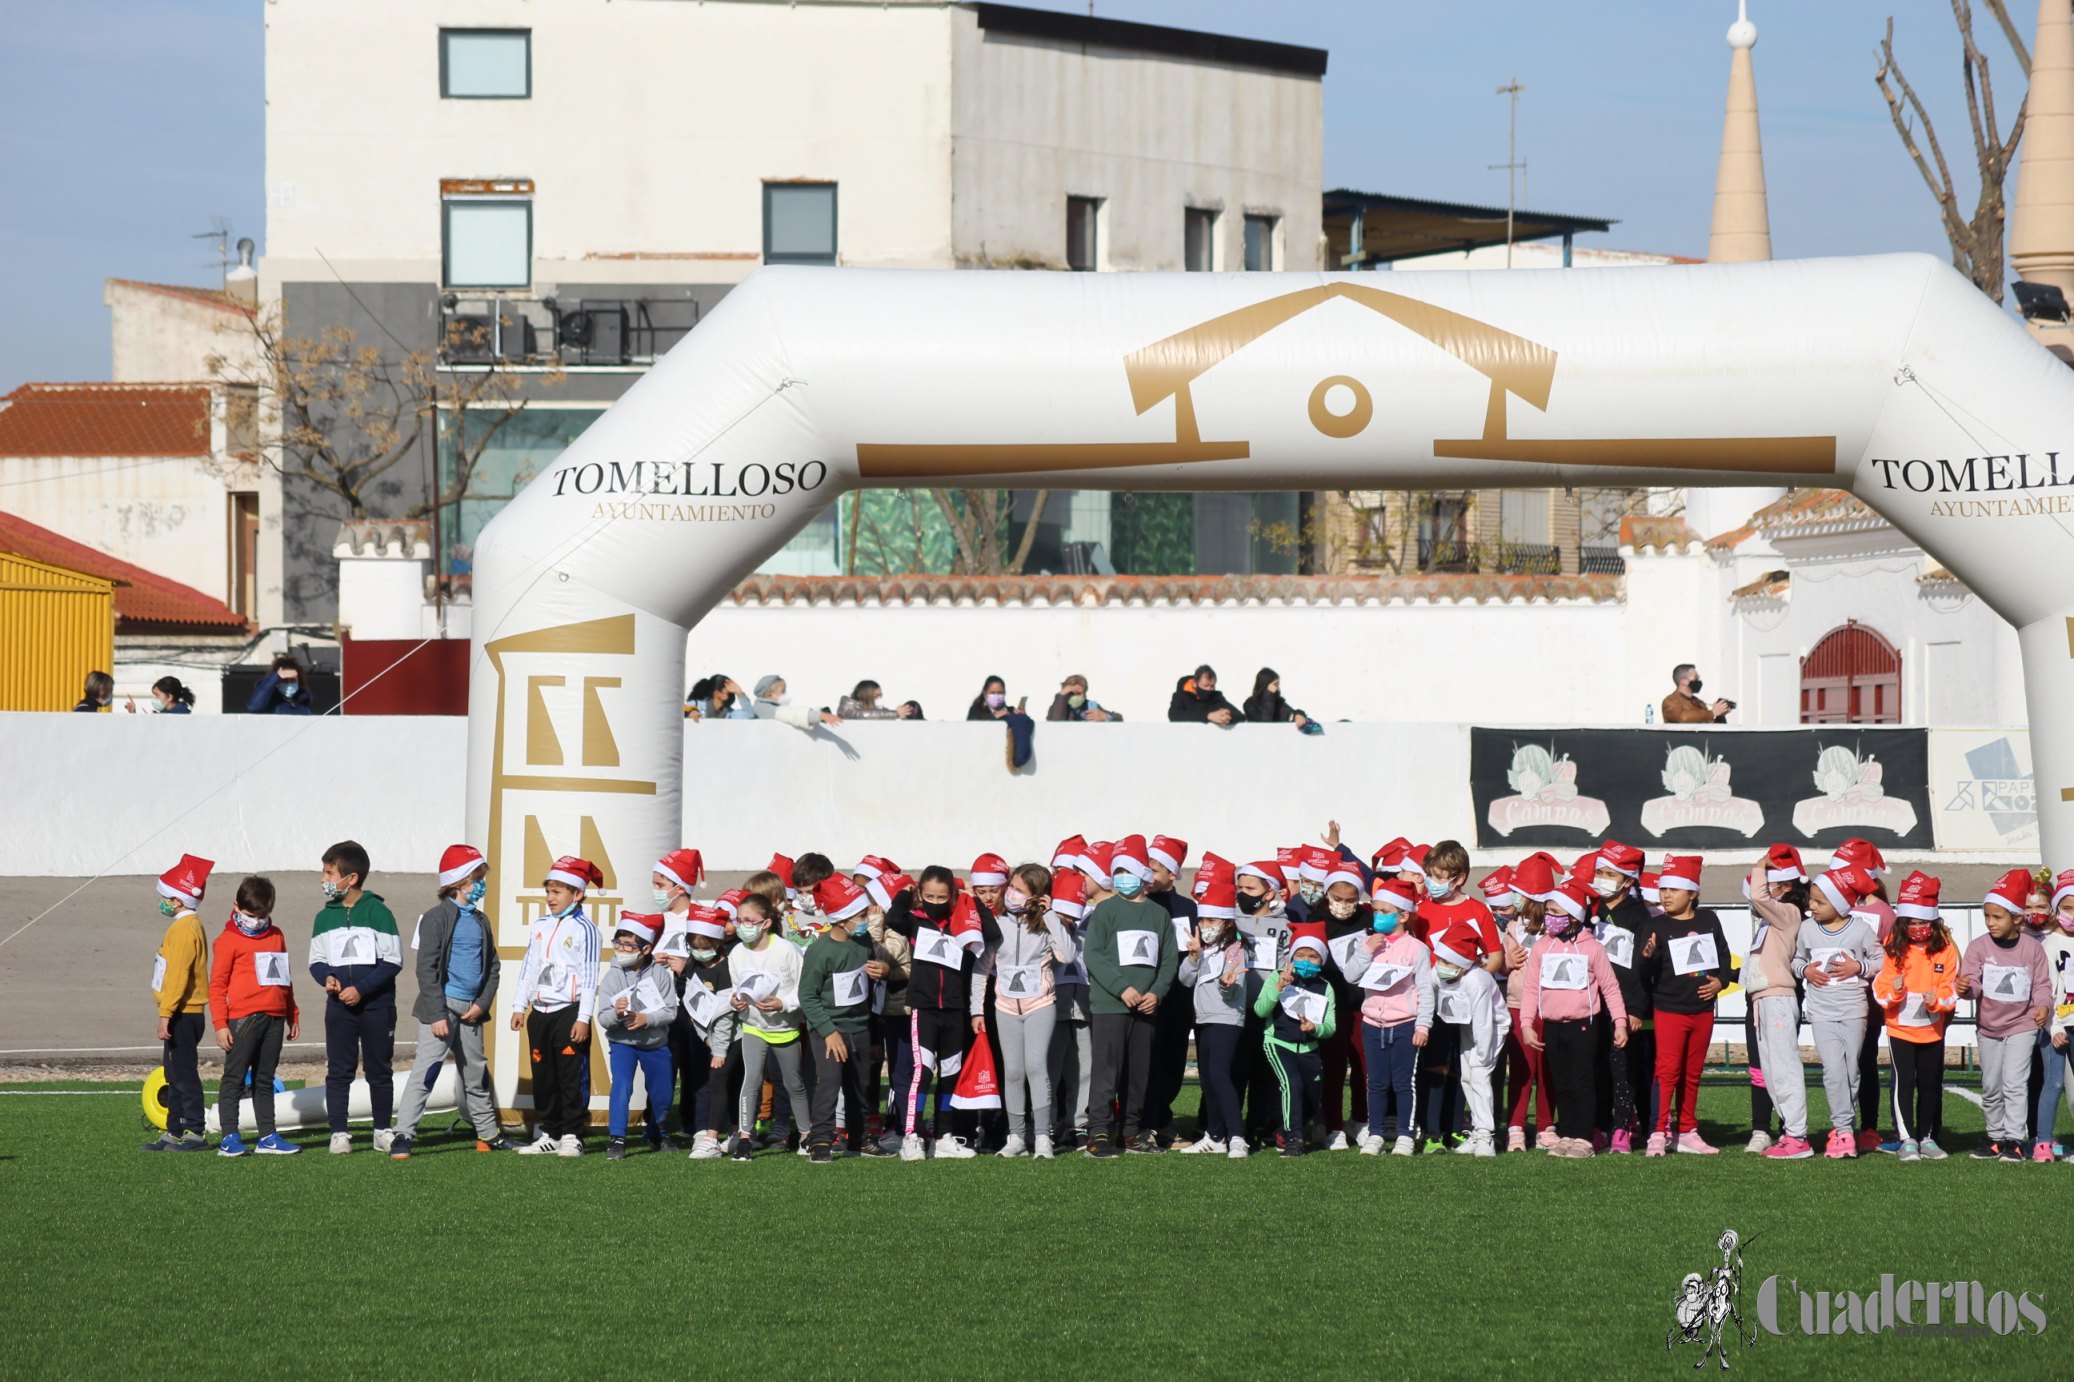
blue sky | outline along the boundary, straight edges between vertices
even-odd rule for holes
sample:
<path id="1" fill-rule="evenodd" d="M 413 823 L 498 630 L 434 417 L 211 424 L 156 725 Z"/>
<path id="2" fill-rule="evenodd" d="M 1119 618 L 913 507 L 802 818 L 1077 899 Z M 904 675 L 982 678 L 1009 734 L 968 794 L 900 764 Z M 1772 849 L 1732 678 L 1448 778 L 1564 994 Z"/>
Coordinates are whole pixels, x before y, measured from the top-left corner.
<path id="1" fill-rule="evenodd" d="M 1096 0 L 1096 14 L 1327 47 L 1332 57 L 1325 85 L 1327 185 L 1503 205 L 1506 138 L 1506 104 L 1492 89 L 1515 75 L 1524 85 L 1520 140 L 1535 208 L 1620 219 L 1612 234 L 1586 244 L 1703 255 L 1735 4 L 1702 0 Z M 264 246 L 262 0 L 0 0 L 0 321 L 0 392 L 25 380 L 104 379 L 110 371 L 105 276 L 214 285 L 210 245 L 190 238 L 220 215 Z M 1873 82 L 1874 50 L 1888 12 L 1901 12 L 1898 42 L 1905 66 L 1938 117 L 1947 152 L 1962 175 L 1972 167 L 1949 10 L 1928 0 L 1754 0 L 1758 70 L 1775 254 L 1790 258 L 1906 249 L 1948 253 L 1928 195 L 1902 151 Z M 1980 38 L 2000 76 L 2004 111 L 2011 111 L 2022 77 L 1983 9 Z M 1070 0 L 1024 0 L 1048 9 L 1083 10 Z"/>

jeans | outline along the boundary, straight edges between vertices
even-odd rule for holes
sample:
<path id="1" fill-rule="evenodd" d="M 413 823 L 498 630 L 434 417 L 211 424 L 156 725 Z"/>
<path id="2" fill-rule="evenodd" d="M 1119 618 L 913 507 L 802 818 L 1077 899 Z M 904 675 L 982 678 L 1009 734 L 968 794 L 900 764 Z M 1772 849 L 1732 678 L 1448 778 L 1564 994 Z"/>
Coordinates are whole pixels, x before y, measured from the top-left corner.
<path id="1" fill-rule="evenodd" d="M 1417 1049 L 1412 1043 L 1417 1024 L 1411 1020 L 1382 1028 L 1363 1021 L 1359 1025 L 1365 1061 L 1367 1089 L 1366 1111 L 1368 1132 L 1377 1137 L 1385 1136 L 1385 1118 L 1394 1096 L 1397 1131 L 1401 1136 L 1412 1136 L 1418 1125 L 1415 1083 Z"/>
<path id="2" fill-rule="evenodd" d="M 369 1087 L 374 1128 L 389 1129 L 393 1121 L 393 1053 L 397 1010 L 392 1000 L 379 1007 L 351 1008 L 333 996 L 326 997 L 325 1028 L 327 1054 L 326 1103 L 329 1129 L 334 1134 L 347 1132 L 350 1089 L 356 1070 L 363 1070 Z"/>
<path id="3" fill-rule="evenodd" d="M 644 1131 L 649 1142 L 659 1142 L 662 1137 L 675 1083 L 672 1057 L 667 1043 L 650 1049 L 612 1042 L 607 1053 L 610 1077 L 608 1134 L 613 1140 L 626 1137 L 635 1071 L 639 1071 L 645 1088 L 647 1107 L 644 1117 Z"/>
<path id="4" fill-rule="evenodd" d="M 201 1133 L 204 1129 L 204 1095 L 198 1068 L 198 1047 L 207 1025 L 204 1013 L 194 1012 L 173 1015 L 168 1021 L 169 1038 L 163 1043 L 162 1059 L 168 1083 L 167 1098 L 167 1130 L 175 1135 L 190 1132 Z"/>
<path id="5" fill-rule="evenodd" d="M 2051 1039 L 2053 1024 L 2049 1022 L 2048 1027 L 2039 1031 L 2036 1038 L 2043 1078 L 2036 1097 L 2031 1127 L 2032 1141 L 2049 1145 L 2054 1141 L 2057 1107 L 2061 1098 L 2070 1061 L 2074 1061 L 2074 1042 L 2067 1048 L 2054 1048 Z"/>

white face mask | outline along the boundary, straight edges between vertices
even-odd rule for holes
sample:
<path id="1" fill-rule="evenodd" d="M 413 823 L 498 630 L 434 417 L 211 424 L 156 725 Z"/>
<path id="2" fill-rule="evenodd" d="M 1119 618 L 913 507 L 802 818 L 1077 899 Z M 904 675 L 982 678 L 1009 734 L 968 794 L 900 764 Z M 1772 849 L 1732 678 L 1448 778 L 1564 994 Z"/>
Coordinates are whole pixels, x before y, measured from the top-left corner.
<path id="1" fill-rule="evenodd" d="M 667 910 L 672 904 L 673 896 L 669 889 L 665 888 L 651 890 L 655 905 L 659 908 Z"/>
<path id="2" fill-rule="evenodd" d="M 1460 966 L 1449 963 L 1440 963 L 1435 966 L 1436 975 L 1443 982 L 1453 982 L 1459 979 L 1466 971 Z"/>
<path id="3" fill-rule="evenodd" d="M 624 969 L 638 966 L 643 958 L 640 951 L 628 952 L 615 949 L 613 953 L 613 963 L 616 967 Z"/>
<path id="4" fill-rule="evenodd" d="M 752 947 L 761 940 L 767 928 L 763 925 L 737 922 L 735 933 L 737 940 L 744 944 Z"/>
<path id="5" fill-rule="evenodd" d="M 1623 882 L 1615 880 L 1596 880 L 1594 884 L 1594 890 L 1601 899 L 1610 900 L 1618 894 L 1624 886 Z"/>
<path id="6" fill-rule="evenodd" d="M 240 930 L 246 934 L 256 936 L 266 929 L 269 924 L 268 918 L 258 917 L 238 911 L 234 911 L 233 920 Z"/>
<path id="7" fill-rule="evenodd" d="M 1207 945 L 1214 945 L 1222 940 L 1225 928 L 1222 923 L 1206 923 L 1201 923 L 1200 930 L 1201 941 Z"/>

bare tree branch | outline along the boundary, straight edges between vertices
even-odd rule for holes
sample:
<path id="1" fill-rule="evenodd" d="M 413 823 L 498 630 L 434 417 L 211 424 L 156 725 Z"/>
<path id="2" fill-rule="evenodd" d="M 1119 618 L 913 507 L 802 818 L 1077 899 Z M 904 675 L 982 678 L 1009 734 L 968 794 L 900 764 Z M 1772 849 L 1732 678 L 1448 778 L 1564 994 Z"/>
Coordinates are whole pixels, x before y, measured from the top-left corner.
<path id="1" fill-rule="evenodd" d="M 2031 74 L 2031 56 L 2022 35 L 2011 19 L 2006 6 L 2006 0 L 1984 0 L 2015 54 L 2020 69 L 2028 81 Z"/>

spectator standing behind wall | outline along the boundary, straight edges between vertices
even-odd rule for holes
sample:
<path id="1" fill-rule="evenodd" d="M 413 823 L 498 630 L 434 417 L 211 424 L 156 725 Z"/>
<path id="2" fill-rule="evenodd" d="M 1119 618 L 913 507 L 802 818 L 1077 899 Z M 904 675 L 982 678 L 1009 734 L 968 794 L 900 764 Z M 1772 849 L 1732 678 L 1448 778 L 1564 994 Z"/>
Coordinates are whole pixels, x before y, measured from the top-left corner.
<path id="1" fill-rule="evenodd" d="M 1064 680 L 1047 713 L 1047 720 L 1055 722 L 1068 721 L 1093 722 L 1121 721 L 1123 716 L 1106 709 L 1088 695 L 1088 681 L 1082 674 L 1072 674 Z"/>
<path id="2" fill-rule="evenodd" d="M 845 720 L 877 720 L 903 718 L 895 709 L 880 704 L 883 692 L 879 683 L 868 679 L 858 682 L 849 695 L 839 699 L 836 713 Z"/>
<path id="3" fill-rule="evenodd" d="M 1693 664 L 1680 664 L 1673 670 L 1674 690 L 1664 698 L 1661 708 L 1663 722 L 1667 724 L 1724 723 L 1735 704 L 1718 698 L 1710 704 L 1700 700 L 1701 680 Z"/>
<path id="4" fill-rule="evenodd" d="M 100 713 L 112 705 L 114 688 L 113 677 L 103 671 L 95 670 L 89 672 L 85 681 L 82 699 L 73 708 L 74 713 Z"/>
<path id="5" fill-rule="evenodd" d="M 247 701 L 248 713 L 261 714 L 311 715 L 315 712 L 311 694 L 301 681 L 302 669 L 298 659 L 292 653 L 275 656 L 271 670 L 259 683 Z"/>
<path id="6" fill-rule="evenodd" d="M 1244 716 L 1249 723 L 1292 723 L 1302 731 L 1311 731 L 1314 723 L 1305 712 L 1290 705 L 1282 696 L 1279 674 L 1273 669 L 1263 667 L 1257 674 L 1253 694 L 1244 704 Z"/>
<path id="7" fill-rule="evenodd" d="M 1005 718 L 1010 712 L 1008 707 L 1004 680 L 998 676 L 988 676 L 985 681 L 981 691 L 968 708 L 967 721 L 977 721 Z"/>
<path id="8" fill-rule="evenodd" d="M 1183 678 L 1178 684 L 1169 705 L 1168 721 L 1179 723 L 1204 723 L 1228 727 L 1242 719 L 1242 714 L 1216 689 L 1216 674 L 1213 668 L 1202 664 L 1192 676 Z"/>

